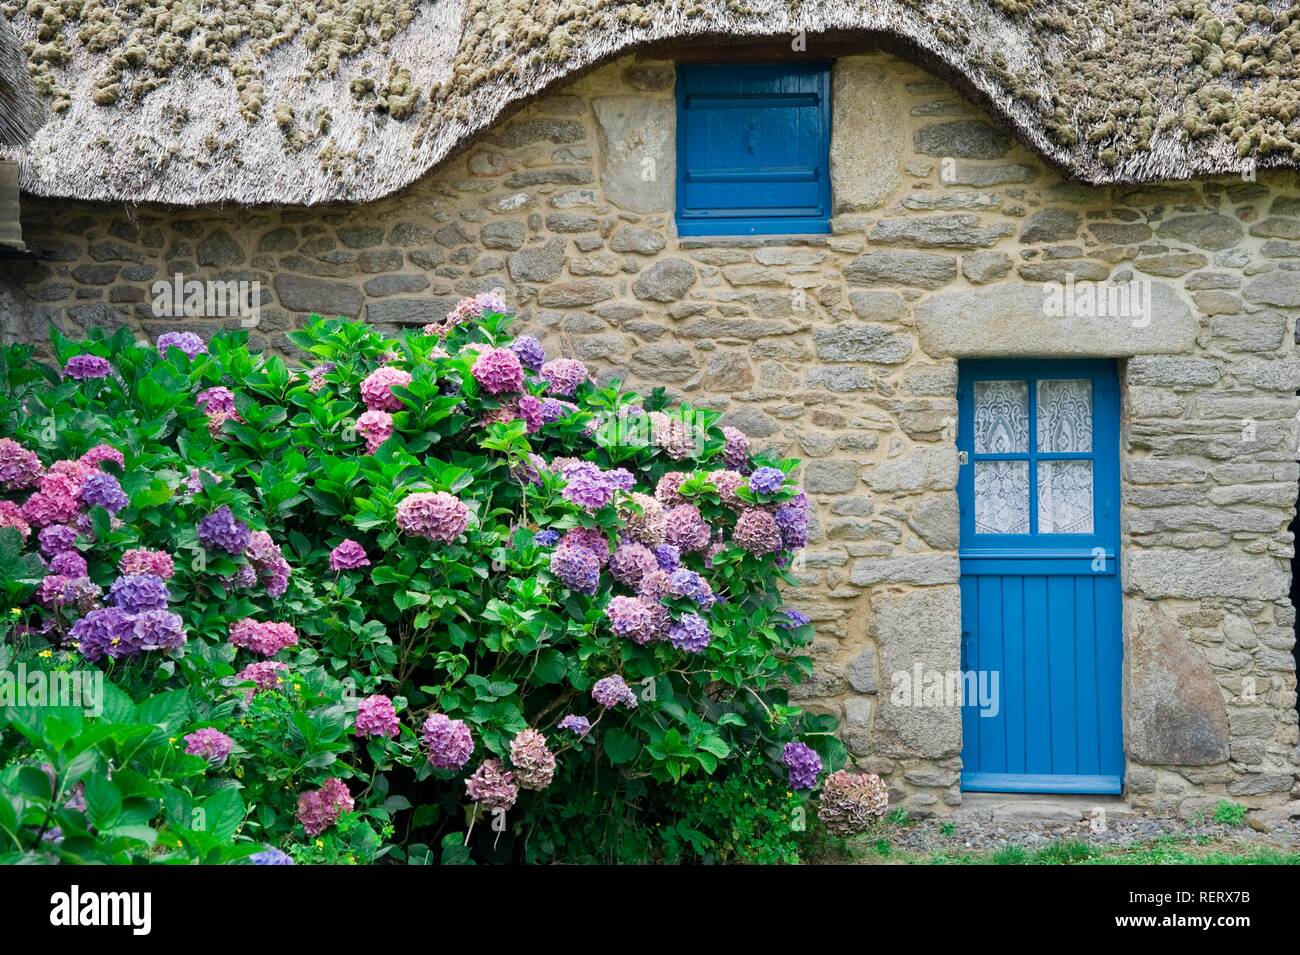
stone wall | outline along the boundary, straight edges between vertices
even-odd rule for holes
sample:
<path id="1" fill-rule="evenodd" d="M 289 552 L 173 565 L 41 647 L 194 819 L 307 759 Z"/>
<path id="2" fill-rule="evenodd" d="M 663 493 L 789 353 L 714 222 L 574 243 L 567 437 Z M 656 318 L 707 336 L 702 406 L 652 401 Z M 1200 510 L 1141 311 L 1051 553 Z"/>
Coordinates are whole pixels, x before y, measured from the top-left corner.
<path id="1" fill-rule="evenodd" d="M 816 516 L 797 601 L 817 623 L 816 677 L 795 696 L 841 717 L 845 741 L 865 765 L 887 777 L 895 801 L 922 815 L 959 804 L 960 714 L 954 709 L 915 709 L 890 703 L 890 675 L 920 662 L 932 670 L 957 669 L 959 634 L 955 422 L 956 359 L 977 355 L 1112 356 L 1121 360 L 1127 792 L 1134 803 L 1191 814 L 1225 796 L 1259 806 L 1295 798 L 1297 762 L 1293 610 L 1288 600 L 1291 517 L 1297 491 L 1296 308 L 1300 306 L 1300 190 L 1293 175 L 1096 190 L 1063 181 L 942 82 L 889 55 L 841 59 L 834 68 L 833 234 L 798 238 L 677 239 L 673 226 L 673 65 L 627 57 L 548 95 L 404 193 L 361 208 L 170 210 L 25 201 L 24 236 L 51 255 L 13 278 L 26 304 L 5 315 L 5 336 L 36 339 L 51 318 L 68 329 L 128 324 L 152 335 L 179 323 L 151 316 L 149 283 L 161 276 L 260 280 L 264 305 L 254 341 L 287 350 L 283 333 L 312 311 L 360 316 L 390 328 L 436 320 L 462 295 L 502 287 L 546 345 L 638 386 L 663 385 L 694 403 L 720 409 L 760 445 L 799 457 Z M 1151 323 L 1045 316 L 1043 282 L 1151 279 Z"/>

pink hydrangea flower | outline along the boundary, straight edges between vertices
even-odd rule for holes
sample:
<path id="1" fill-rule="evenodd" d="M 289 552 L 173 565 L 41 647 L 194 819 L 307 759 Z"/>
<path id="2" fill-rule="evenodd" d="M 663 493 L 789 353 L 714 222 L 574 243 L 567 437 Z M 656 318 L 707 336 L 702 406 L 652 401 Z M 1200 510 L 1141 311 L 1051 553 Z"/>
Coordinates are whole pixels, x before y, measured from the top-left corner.
<path id="1" fill-rule="evenodd" d="M 488 348 L 481 353 L 472 367 L 472 374 L 486 393 L 495 394 L 518 392 L 523 389 L 523 368 L 518 356 L 512 350 L 501 348 Z"/>
<path id="2" fill-rule="evenodd" d="M 24 518 L 33 526 L 43 527 L 53 524 L 64 524 L 72 522 L 81 512 L 79 497 L 80 483 L 61 473 L 49 473 L 41 479 L 38 491 L 29 496 L 22 509 Z"/>
<path id="3" fill-rule="evenodd" d="M 173 578 L 175 570 L 173 558 L 167 552 L 142 548 L 136 548 L 124 552 L 119 564 L 120 573 L 125 576 L 144 575 L 154 575 L 165 580 Z"/>
<path id="4" fill-rule="evenodd" d="M 538 791 L 547 788 L 553 780 L 556 768 L 556 758 L 549 749 L 544 735 L 535 729 L 527 728 L 516 735 L 510 745 L 510 759 L 517 782 L 524 789 Z"/>
<path id="5" fill-rule="evenodd" d="M 745 483 L 745 477 L 737 471 L 726 469 L 710 471 L 707 476 L 715 486 L 721 503 L 725 506 L 735 511 L 741 511 L 746 505 L 736 495 L 737 490 Z"/>
<path id="6" fill-rule="evenodd" d="M 666 512 L 662 503 L 654 497 L 637 492 L 632 492 L 625 501 L 620 513 L 625 525 L 625 529 L 628 537 L 648 547 L 654 547 L 663 544 L 666 524 Z"/>
<path id="7" fill-rule="evenodd" d="M 20 444 L 8 438 L 0 438 L 0 488 L 8 490 L 19 490 L 35 485 L 45 471 L 37 455 Z"/>
<path id="8" fill-rule="evenodd" d="M 280 622 L 260 622 L 247 617 L 231 624 L 229 631 L 230 642 L 235 646 L 245 648 L 262 656 L 270 657 L 286 647 L 297 645 L 298 637 L 296 630 L 291 624 Z"/>
<path id="9" fill-rule="evenodd" d="M 708 548 L 711 538 L 709 525 L 703 520 L 698 509 L 694 505 L 680 504 L 669 509 L 666 515 L 665 538 L 666 542 L 676 546 L 685 551 L 702 551 Z"/>
<path id="10" fill-rule="evenodd" d="M 362 545 L 351 539 L 345 539 L 330 552 L 329 565 L 332 570 L 341 571 L 359 569 L 371 564 Z"/>
<path id="11" fill-rule="evenodd" d="M 467 763 L 474 750 L 474 745 L 470 729 L 463 721 L 451 718 L 441 713 L 435 713 L 426 719 L 422 727 L 421 735 L 428 754 L 428 762 L 436 769 L 460 769 Z"/>
<path id="12" fill-rule="evenodd" d="M 519 788 L 512 772 L 504 769 L 500 760 L 492 758 L 484 761 L 474 773 L 466 781 L 467 792 L 471 799 L 489 811 L 506 811 L 513 807 L 518 797 Z"/>
<path id="13" fill-rule="evenodd" d="M 289 670 L 288 665 L 282 662 L 269 660 L 254 663 L 247 666 L 237 674 L 235 679 L 239 682 L 253 682 L 255 687 L 244 692 L 246 701 L 251 701 L 255 694 L 280 689 L 283 685 L 283 674 Z"/>
<path id="14" fill-rule="evenodd" d="M 356 431 L 366 442 L 367 453 L 372 454 L 393 434 L 394 428 L 392 415 L 386 411 L 378 410 L 368 410 L 360 415 L 357 420 Z"/>
<path id="15" fill-rule="evenodd" d="M 107 444 L 100 444 L 93 447 L 83 454 L 79 460 L 81 464 L 89 468 L 98 469 L 104 461 L 111 461 L 116 464 L 118 468 L 124 468 L 125 464 L 124 455 L 118 450 Z"/>
<path id="16" fill-rule="evenodd" d="M 666 472 L 657 483 L 654 497 L 663 505 L 670 506 L 686 503 L 686 499 L 680 494 L 680 485 L 691 476 L 686 472 Z"/>
<path id="17" fill-rule="evenodd" d="M 389 366 L 383 366 L 370 374 L 360 385 L 361 396 L 368 409 L 391 412 L 400 410 L 404 407 L 400 399 L 393 394 L 391 389 L 394 385 L 404 387 L 410 384 L 412 377 L 408 372 Z"/>
<path id="18" fill-rule="evenodd" d="M 750 508 L 743 512 L 738 519 L 733 534 L 733 541 L 743 549 L 757 555 L 778 553 L 782 547 L 782 538 L 774 515 L 767 510 L 760 508 Z"/>
<path id="19" fill-rule="evenodd" d="M 399 734 L 400 726 L 392 700 L 385 695 L 377 694 L 368 697 L 359 702 L 355 722 L 355 735 L 359 737 L 374 736 L 393 738 Z"/>
<path id="20" fill-rule="evenodd" d="M 314 837 L 336 824 L 344 812 L 353 811 L 354 801 L 345 783 L 340 778 L 329 778 L 320 789 L 301 794 L 299 798 L 297 816 L 309 837 Z"/>
<path id="21" fill-rule="evenodd" d="M 232 750 L 234 742 L 229 736 L 213 728 L 204 728 L 185 735 L 185 753 L 202 757 L 214 765 L 220 765 L 224 763 Z"/>
<path id="22" fill-rule="evenodd" d="M 582 383 L 588 379 L 589 375 L 587 368 L 582 362 L 572 359 L 561 358 L 547 362 L 541 366 L 541 375 L 548 384 L 548 390 L 552 395 L 571 396 Z"/>
<path id="23" fill-rule="evenodd" d="M 31 532 L 31 526 L 25 518 L 23 510 L 12 501 L 0 501 L 0 527 L 12 527 L 16 529 L 23 540 L 27 539 Z"/>
<path id="24" fill-rule="evenodd" d="M 399 503 L 396 510 L 396 522 L 399 529 L 408 534 L 446 543 L 450 543 L 464 533 L 468 525 L 469 513 L 467 506 L 455 496 L 444 492 L 420 492 L 408 496 Z"/>

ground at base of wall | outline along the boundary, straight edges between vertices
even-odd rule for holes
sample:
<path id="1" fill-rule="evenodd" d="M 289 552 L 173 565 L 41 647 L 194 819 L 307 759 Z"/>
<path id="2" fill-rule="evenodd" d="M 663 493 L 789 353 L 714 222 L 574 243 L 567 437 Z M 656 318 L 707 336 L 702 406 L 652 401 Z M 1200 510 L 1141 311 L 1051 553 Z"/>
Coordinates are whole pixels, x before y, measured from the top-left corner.
<path id="1" fill-rule="evenodd" d="M 869 832 L 849 840 L 845 853 L 819 860 L 828 863 L 897 864 L 1300 864 L 1300 819 L 1289 814 L 1300 806 L 1255 813 L 1226 801 L 1204 818 L 1188 820 L 1143 813 L 1117 803 L 1113 812 L 1108 808 L 1104 830 L 1081 813 L 1069 819 L 1071 804 L 1057 803 L 1053 813 L 1049 800 L 1039 800 L 1036 809 L 1022 803 L 983 806 L 979 812 L 958 813 L 946 819 L 911 820 L 894 812 Z"/>

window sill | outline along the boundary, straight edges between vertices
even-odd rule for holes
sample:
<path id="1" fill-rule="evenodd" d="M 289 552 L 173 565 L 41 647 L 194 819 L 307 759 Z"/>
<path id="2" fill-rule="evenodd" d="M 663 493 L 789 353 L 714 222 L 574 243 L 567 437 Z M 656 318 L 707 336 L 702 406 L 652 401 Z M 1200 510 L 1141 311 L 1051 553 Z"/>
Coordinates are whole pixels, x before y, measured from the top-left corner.
<path id="1" fill-rule="evenodd" d="M 821 247 L 828 246 L 833 236 L 828 234 L 793 233 L 795 234 L 774 234 L 737 236 L 727 235 L 695 236 L 678 236 L 678 246 L 683 249 L 695 249 L 724 247 L 737 248 L 753 248 L 777 246 L 808 246 Z"/>

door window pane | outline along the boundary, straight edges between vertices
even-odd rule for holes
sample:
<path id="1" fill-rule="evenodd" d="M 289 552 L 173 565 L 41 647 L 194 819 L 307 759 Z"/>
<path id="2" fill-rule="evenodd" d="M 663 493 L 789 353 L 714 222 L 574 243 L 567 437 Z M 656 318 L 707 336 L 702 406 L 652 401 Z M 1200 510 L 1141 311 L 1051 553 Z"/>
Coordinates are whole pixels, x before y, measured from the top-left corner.
<path id="1" fill-rule="evenodd" d="M 1085 534 L 1093 532 L 1093 473 L 1091 460 L 1074 461 L 1039 461 L 1037 467 L 1038 533 L 1062 533 Z"/>
<path id="2" fill-rule="evenodd" d="M 1028 461 L 1017 461 L 979 461 L 974 464 L 976 534 L 1029 534 L 1029 506 Z"/>
<path id="3" fill-rule="evenodd" d="M 979 381 L 974 384 L 974 450 L 976 454 L 1023 452 L 1028 450 L 1028 389 L 1026 381 Z"/>
<path id="4" fill-rule="evenodd" d="M 1091 381 L 1084 380 L 1040 380 L 1037 385 L 1037 449 L 1043 452 L 1087 452 L 1092 450 L 1093 419 Z"/>

